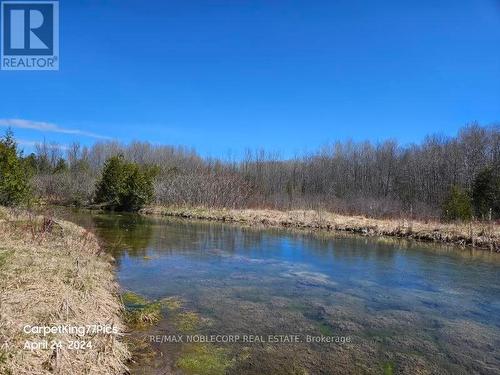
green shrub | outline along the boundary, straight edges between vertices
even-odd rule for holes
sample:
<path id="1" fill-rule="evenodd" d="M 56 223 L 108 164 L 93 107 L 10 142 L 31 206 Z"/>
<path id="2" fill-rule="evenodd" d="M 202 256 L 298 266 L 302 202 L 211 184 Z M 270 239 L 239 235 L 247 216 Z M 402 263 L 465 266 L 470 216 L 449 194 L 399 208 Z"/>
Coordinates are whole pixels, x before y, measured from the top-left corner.
<path id="1" fill-rule="evenodd" d="M 471 220 L 472 216 L 472 207 L 471 200 L 469 195 L 466 191 L 461 188 L 457 186 L 453 186 L 450 192 L 443 205 L 443 219 L 450 221 L 454 220 L 467 221 Z"/>
<path id="2" fill-rule="evenodd" d="M 9 128 L 6 133 L 5 136 L 0 139 L 0 205 L 11 206 L 25 202 L 29 197 L 30 193 L 29 178 L 29 174 L 25 164 L 19 156 L 17 150 L 17 146 L 12 132 Z"/>
<path id="3" fill-rule="evenodd" d="M 142 167 L 135 163 L 126 161 L 122 156 L 115 156 L 106 161 L 101 178 L 96 187 L 95 202 L 109 209 L 115 210 L 132 211 L 136 211 L 153 200 L 154 193 L 153 181 L 157 173 L 156 168 L 146 167 Z"/>
<path id="4" fill-rule="evenodd" d="M 500 218 L 500 174 L 498 170 L 491 167 L 487 167 L 478 173 L 473 183 L 472 196 L 472 200 L 475 212 L 477 216 L 483 219 L 489 219 L 491 213 L 492 219 Z"/>

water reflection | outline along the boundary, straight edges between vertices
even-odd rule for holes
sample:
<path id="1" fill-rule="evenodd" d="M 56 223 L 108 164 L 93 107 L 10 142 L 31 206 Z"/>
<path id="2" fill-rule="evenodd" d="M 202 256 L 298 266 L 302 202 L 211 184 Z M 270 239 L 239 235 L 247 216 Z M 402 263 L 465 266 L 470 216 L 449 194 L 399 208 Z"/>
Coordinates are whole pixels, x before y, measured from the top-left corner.
<path id="1" fill-rule="evenodd" d="M 305 343 L 283 344 L 268 343 L 236 345 L 220 344 L 195 349 L 185 344 L 156 345 L 155 351 L 164 355 L 141 365 L 149 371 L 156 366 L 190 372 L 183 364 L 196 362 L 191 356 L 201 351 L 204 357 L 228 360 L 224 371 L 235 374 L 292 373 L 380 373 L 391 369 L 396 373 L 495 373 L 500 366 L 497 350 L 500 344 L 500 282 L 499 274 L 500 258 L 499 254 L 396 240 L 272 230 L 259 230 L 215 223 L 201 223 L 126 215 L 80 213 L 70 213 L 71 218 L 94 230 L 117 260 L 120 286 L 154 300 L 172 296 L 182 301 L 182 311 L 200 317 L 195 332 L 206 334 L 290 334 L 351 337 L 353 342 L 346 344 Z M 166 311 L 164 320 L 149 333 L 179 333 L 174 314 Z M 168 364 L 161 358 L 169 358 Z"/>

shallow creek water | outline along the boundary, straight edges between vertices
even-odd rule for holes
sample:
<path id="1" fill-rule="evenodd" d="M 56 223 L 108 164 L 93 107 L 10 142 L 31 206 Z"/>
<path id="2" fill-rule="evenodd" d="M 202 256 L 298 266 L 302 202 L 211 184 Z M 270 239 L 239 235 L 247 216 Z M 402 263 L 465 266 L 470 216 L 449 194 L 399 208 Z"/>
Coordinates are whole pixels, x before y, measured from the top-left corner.
<path id="1" fill-rule="evenodd" d="M 162 319 L 152 327 L 135 330 L 130 336 L 136 343 L 136 363 L 131 367 L 132 373 L 161 374 L 420 374 L 500 374 L 500 254 L 405 241 L 328 234 L 315 234 L 274 229 L 253 229 L 218 223 L 196 222 L 115 214 L 91 214 L 87 212 L 65 212 L 66 217 L 93 230 L 116 259 L 118 281 L 122 291 L 131 291 L 151 301 L 168 301 L 162 305 Z"/>

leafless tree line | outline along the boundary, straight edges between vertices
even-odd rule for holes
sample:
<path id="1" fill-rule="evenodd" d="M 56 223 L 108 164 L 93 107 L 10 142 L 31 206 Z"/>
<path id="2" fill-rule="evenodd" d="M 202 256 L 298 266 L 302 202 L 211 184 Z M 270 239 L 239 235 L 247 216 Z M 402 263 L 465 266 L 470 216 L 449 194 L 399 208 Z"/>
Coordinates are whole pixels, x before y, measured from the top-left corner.
<path id="1" fill-rule="evenodd" d="M 439 216 L 442 203 L 453 185 L 469 190 L 478 172 L 486 167 L 500 168 L 500 125 L 484 126 L 473 124 L 463 127 L 454 138 L 436 135 L 426 137 L 420 144 L 402 145 L 393 140 L 375 144 L 371 142 L 339 142 L 325 146 L 316 152 L 288 159 L 284 159 L 266 151 L 247 152 L 242 160 L 230 161 L 202 158 L 193 150 L 180 147 L 159 146 L 146 142 L 133 142 L 127 145 L 116 142 L 97 143 L 90 147 L 83 147 L 76 143 L 64 150 L 56 144 L 42 144 L 37 146 L 35 153 L 27 157 L 35 168 L 34 184 L 40 196 L 53 200 L 85 204 L 92 200 L 95 185 L 105 161 L 110 157 L 119 154 L 131 161 L 147 165 L 158 165 L 160 172 L 155 183 L 156 203 L 166 205 L 201 205 L 209 207 L 264 207 L 280 209 L 308 208 L 331 210 L 342 213 L 375 216 L 410 216 L 427 218 Z"/>

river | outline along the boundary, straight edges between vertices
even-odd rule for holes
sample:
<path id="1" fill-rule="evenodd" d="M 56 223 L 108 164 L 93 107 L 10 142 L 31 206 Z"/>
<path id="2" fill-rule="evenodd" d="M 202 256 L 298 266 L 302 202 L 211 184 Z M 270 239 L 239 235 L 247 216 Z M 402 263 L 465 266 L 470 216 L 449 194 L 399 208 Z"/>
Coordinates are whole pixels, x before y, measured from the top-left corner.
<path id="1" fill-rule="evenodd" d="M 131 291 L 151 301 L 168 301 L 162 310 L 162 319 L 152 327 L 135 330 L 130 336 L 135 342 L 136 364 L 132 366 L 132 373 L 219 374 L 494 374 L 500 374 L 500 255 L 482 251 L 383 238 L 297 232 L 275 229 L 254 229 L 219 223 L 194 222 L 125 214 L 100 214 L 74 211 L 63 215 L 94 231 L 116 259 L 117 279 L 122 291 Z"/>

